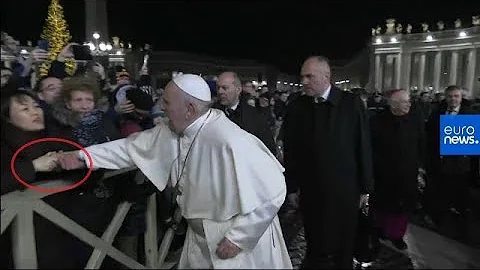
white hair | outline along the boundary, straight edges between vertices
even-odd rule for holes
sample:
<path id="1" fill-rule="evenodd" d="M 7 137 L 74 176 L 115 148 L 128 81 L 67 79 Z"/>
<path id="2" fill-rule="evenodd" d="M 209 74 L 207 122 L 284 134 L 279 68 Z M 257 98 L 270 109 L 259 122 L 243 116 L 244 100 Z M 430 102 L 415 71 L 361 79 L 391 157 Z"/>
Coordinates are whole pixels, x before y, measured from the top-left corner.
<path id="1" fill-rule="evenodd" d="M 402 94 L 407 95 L 405 96 L 410 97 L 410 92 L 403 89 L 393 92 L 391 95 L 388 96 L 387 101 L 389 105 L 393 105 L 391 104 L 399 100 L 399 95 Z"/>
<path id="2" fill-rule="evenodd" d="M 186 104 L 191 103 L 195 105 L 199 113 L 202 114 L 206 112 L 210 109 L 211 105 L 211 102 L 201 100 L 183 91 L 181 91 L 183 94 L 184 100 Z"/>

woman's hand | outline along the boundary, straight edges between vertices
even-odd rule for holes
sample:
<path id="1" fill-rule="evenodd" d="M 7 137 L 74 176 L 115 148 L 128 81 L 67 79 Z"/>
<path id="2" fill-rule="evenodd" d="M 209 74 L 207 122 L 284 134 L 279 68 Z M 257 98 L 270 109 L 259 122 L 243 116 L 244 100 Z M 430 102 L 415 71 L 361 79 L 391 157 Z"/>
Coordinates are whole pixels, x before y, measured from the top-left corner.
<path id="1" fill-rule="evenodd" d="M 58 157 L 56 152 L 50 152 L 34 160 L 33 161 L 33 165 L 36 172 L 47 172 L 52 171 L 57 167 L 58 163 Z"/>

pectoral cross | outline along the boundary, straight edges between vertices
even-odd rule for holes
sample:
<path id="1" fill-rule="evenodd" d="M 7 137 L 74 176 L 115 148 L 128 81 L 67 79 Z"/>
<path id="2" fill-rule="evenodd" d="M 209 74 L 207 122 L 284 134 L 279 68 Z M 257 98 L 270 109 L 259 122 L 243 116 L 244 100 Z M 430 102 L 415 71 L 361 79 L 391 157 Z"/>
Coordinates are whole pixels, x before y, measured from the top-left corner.
<path id="1" fill-rule="evenodd" d="M 175 188 L 174 187 L 173 195 L 176 200 L 176 197 L 182 195 L 182 191 L 180 189 L 180 185 L 177 184 Z"/>

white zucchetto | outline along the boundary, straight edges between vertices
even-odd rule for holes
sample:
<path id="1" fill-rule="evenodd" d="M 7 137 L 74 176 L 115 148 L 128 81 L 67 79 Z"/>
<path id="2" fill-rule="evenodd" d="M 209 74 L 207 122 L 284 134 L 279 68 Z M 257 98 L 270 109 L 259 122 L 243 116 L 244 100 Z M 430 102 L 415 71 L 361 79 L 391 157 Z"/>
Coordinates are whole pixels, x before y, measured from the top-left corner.
<path id="1" fill-rule="evenodd" d="M 197 75 L 191 74 L 182 74 L 174 77 L 172 81 L 183 91 L 188 94 L 200 100 L 210 102 L 211 100 L 211 93 L 210 88 L 206 81 L 201 77 Z"/>

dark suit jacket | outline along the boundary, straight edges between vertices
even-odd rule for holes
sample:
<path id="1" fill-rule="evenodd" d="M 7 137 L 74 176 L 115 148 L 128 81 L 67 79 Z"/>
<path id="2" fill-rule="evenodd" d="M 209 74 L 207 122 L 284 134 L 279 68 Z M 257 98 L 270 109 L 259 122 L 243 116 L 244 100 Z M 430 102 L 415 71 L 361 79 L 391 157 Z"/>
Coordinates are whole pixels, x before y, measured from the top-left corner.
<path id="1" fill-rule="evenodd" d="M 285 173 L 288 192 L 301 191 L 300 202 L 301 210 L 305 218 L 305 229 L 315 234 L 314 238 L 329 249 L 339 248 L 338 245 L 348 244 L 348 239 L 354 237 L 350 235 L 354 231 L 358 208 L 359 197 L 360 193 L 370 193 L 373 187 L 372 162 L 368 120 L 364 105 L 358 96 L 341 90 L 332 86 L 330 94 L 325 104 L 315 104 L 312 97 L 304 95 L 297 98 L 288 105 L 283 124 L 283 133 Z M 318 127 L 318 105 L 326 106 L 327 115 L 321 116 L 327 121 L 324 128 Z"/>
<path id="2" fill-rule="evenodd" d="M 259 138 L 274 155 L 276 155 L 276 145 L 274 141 L 273 134 L 264 115 L 255 108 L 247 104 L 244 100 L 240 100 L 238 107 L 232 115 L 226 115 L 230 120 L 235 123 L 241 128 Z M 218 103 L 216 103 L 213 107 L 221 110 L 225 112 L 226 108 Z"/>
<path id="3" fill-rule="evenodd" d="M 478 174 L 478 156 L 440 156 L 440 115 L 446 114 L 447 109 L 447 105 L 445 101 L 442 101 L 432 113 L 426 126 L 427 130 L 428 161 L 427 166 L 427 172 L 434 177 L 434 175 L 441 173 L 463 173 L 472 172 L 474 179 Z M 467 100 L 463 100 L 458 114 L 479 114 L 471 108 L 471 102 Z"/>

